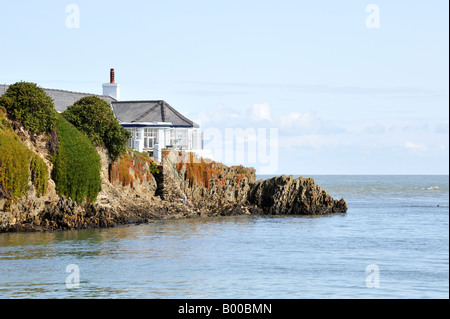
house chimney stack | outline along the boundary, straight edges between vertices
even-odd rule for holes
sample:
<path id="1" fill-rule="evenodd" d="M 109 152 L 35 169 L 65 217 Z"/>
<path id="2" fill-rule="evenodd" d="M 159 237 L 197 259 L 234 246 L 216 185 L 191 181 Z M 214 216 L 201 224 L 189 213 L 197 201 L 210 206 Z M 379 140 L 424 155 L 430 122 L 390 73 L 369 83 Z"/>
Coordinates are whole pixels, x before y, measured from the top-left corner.
<path id="1" fill-rule="evenodd" d="M 103 89 L 103 95 L 112 97 L 113 98 L 118 101 L 120 98 L 119 84 L 115 83 L 115 73 L 113 68 L 111 68 L 110 71 L 110 81 L 109 83 L 105 83 L 102 85 Z"/>

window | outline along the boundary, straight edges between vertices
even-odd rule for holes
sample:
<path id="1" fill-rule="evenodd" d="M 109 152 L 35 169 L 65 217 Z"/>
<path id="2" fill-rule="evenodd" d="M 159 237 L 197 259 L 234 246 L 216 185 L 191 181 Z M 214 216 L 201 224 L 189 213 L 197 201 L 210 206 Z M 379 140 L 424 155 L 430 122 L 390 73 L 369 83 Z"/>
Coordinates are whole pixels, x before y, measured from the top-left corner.
<path id="1" fill-rule="evenodd" d="M 153 148 L 155 144 L 157 136 L 157 129 L 153 128 L 144 128 L 144 148 Z"/>
<path id="2" fill-rule="evenodd" d="M 133 148 L 133 142 L 136 137 L 137 131 L 135 128 L 124 128 L 131 133 L 131 137 L 128 139 L 127 143 L 127 147 L 129 148 Z"/>
<path id="3" fill-rule="evenodd" d="M 150 128 L 145 128 L 144 131 L 144 137 L 155 138 L 156 138 L 157 130 L 158 129 Z"/>
<path id="4" fill-rule="evenodd" d="M 180 149 L 194 149 L 199 147 L 198 142 L 199 136 L 197 130 L 182 128 L 169 128 L 164 130 L 165 147 L 169 148 Z"/>
<path id="5" fill-rule="evenodd" d="M 188 140 L 187 129 L 171 129 L 166 131 L 170 131 L 169 136 L 169 145 L 171 145 L 175 148 L 180 149 L 187 149 L 188 147 Z"/>
<path id="6" fill-rule="evenodd" d="M 165 143 L 166 147 L 172 147 L 172 143 L 171 145 L 172 140 L 171 138 L 172 134 L 172 130 L 170 129 L 166 129 L 165 132 Z"/>

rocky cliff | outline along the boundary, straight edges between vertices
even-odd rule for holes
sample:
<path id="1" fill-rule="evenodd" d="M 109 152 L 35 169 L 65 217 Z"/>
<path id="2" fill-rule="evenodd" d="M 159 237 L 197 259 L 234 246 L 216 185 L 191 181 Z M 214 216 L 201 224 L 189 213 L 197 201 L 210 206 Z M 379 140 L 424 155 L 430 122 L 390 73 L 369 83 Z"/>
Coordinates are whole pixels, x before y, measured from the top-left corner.
<path id="1" fill-rule="evenodd" d="M 283 215 L 287 214 L 296 215 L 320 215 L 336 213 L 345 213 L 347 210 L 347 205 L 344 199 L 334 200 L 328 193 L 315 183 L 312 178 L 299 178 L 295 179 L 291 176 L 287 177 L 283 175 L 266 180 L 261 180 L 252 185 L 251 189 L 248 195 L 248 202 L 257 206 L 257 211 L 263 214 Z"/>
<path id="2" fill-rule="evenodd" d="M 228 166 L 210 161 L 195 159 L 187 154 L 178 154 L 171 152 L 165 156 L 164 165 L 164 171 L 174 180 L 171 184 L 171 189 L 178 189 L 175 198 L 180 201 L 185 193 L 192 206 L 207 215 L 253 214 L 290 215 L 320 215 L 336 213 L 345 213 L 347 209 L 347 204 L 344 199 L 335 200 L 311 178 L 299 178 L 295 179 L 291 176 L 282 176 L 269 179 L 256 181 L 255 169 L 241 166 Z"/>
<path id="3" fill-rule="evenodd" d="M 105 149 L 97 148 L 101 161 L 101 173 L 102 189 L 94 203 L 77 204 L 69 198 L 58 196 L 55 190 L 55 184 L 50 177 L 52 165 L 49 159 L 49 140 L 42 137 L 31 136 L 19 127 L 16 133 L 27 147 L 45 161 L 48 166 L 49 177 L 47 190 L 44 196 L 39 196 L 34 189 L 33 182 L 29 180 L 29 189 L 26 195 L 14 200 L 3 198 L 0 192 L 0 232 L 17 231 L 41 231 L 61 229 L 78 229 L 98 227 L 109 227 L 122 224 L 143 223 L 158 219 L 204 217 L 222 215 L 253 214 L 274 214 L 317 215 L 347 212 L 347 204 L 343 199 L 335 200 L 310 178 L 296 178 L 282 176 L 266 180 L 256 181 L 255 169 L 241 166 L 227 166 L 220 163 L 195 158 L 188 153 L 176 151 L 165 152 L 163 162 L 156 164 L 149 157 L 131 151 L 120 159 L 112 163 Z"/>

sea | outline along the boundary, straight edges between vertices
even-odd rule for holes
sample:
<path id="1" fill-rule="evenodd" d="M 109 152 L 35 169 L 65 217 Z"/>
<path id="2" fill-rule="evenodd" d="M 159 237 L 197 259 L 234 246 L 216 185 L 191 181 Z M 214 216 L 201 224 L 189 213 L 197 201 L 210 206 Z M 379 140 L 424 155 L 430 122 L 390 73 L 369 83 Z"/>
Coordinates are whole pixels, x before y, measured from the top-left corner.
<path id="1" fill-rule="evenodd" d="M 388 176 L 319 176 L 310 176 L 335 199 L 344 198 L 348 204 L 348 213 L 316 217 L 304 216 L 237 216 L 155 221 L 147 224 L 124 226 L 103 229 L 33 233 L 0 233 L 0 298 L 28 298 L 51 299 L 55 298 L 184 299 L 361 299 L 442 299 L 449 299 L 449 176 Z"/>

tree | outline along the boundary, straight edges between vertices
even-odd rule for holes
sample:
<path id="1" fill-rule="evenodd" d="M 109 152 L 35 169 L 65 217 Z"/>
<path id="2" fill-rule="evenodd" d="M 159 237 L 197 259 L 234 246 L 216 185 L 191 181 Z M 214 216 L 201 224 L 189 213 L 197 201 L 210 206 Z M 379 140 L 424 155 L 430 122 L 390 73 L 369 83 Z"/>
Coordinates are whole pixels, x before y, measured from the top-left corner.
<path id="1" fill-rule="evenodd" d="M 2 97 L 0 97 L 0 106 L 3 106 L 11 116 L 22 123 L 24 128 L 35 134 L 46 133 L 54 129 L 57 115 L 52 99 L 47 95 L 45 91 L 34 83 L 26 82 L 21 81 L 11 85 Z"/>
<path id="2" fill-rule="evenodd" d="M 62 115 L 79 130 L 83 132 L 87 135 L 94 145 L 99 146 L 104 146 L 108 149 L 111 159 L 114 160 L 126 151 L 126 145 L 127 141 L 130 137 L 130 133 L 123 128 L 115 117 L 109 104 L 100 98 L 95 96 L 89 96 L 82 98 L 67 108 L 67 110 Z"/>

